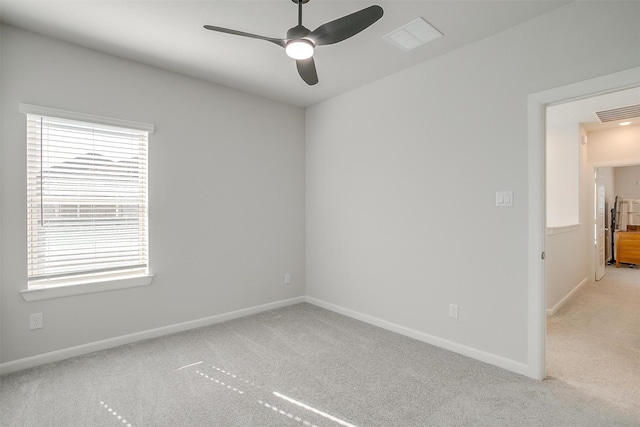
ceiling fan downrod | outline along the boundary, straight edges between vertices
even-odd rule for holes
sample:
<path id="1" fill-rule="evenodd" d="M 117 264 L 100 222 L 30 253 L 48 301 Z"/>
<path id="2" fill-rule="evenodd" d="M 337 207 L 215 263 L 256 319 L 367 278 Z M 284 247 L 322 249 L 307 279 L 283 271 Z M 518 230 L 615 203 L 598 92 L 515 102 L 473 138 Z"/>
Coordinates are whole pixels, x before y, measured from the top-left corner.
<path id="1" fill-rule="evenodd" d="M 302 25 L 302 6 L 311 0 L 291 0 L 298 5 L 298 22 L 297 26 L 290 28 L 287 33 L 287 38 L 291 40 L 294 39 L 300 39 L 308 35 L 311 31 Z"/>
<path id="2" fill-rule="evenodd" d="M 298 4 L 298 26 L 302 26 L 302 6 L 310 1 L 311 0 L 292 0 L 293 2 Z"/>

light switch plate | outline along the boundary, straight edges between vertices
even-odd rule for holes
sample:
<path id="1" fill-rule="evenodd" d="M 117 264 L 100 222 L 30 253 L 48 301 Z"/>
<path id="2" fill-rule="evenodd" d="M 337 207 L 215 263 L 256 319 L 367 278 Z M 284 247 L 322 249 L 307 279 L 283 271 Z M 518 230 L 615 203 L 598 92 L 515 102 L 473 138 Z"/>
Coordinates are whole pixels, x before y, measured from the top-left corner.
<path id="1" fill-rule="evenodd" d="M 513 206 L 513 191 L 500 191 L 496 192 L 496 206 L 503 207 Z"/>
<path id="2" fill-rule="evenodd" d="M 450 304 L 449 307 L 449 317 L 453 318 L 454 319 L 458 319 L 458 305 L 456 304 Z"/>

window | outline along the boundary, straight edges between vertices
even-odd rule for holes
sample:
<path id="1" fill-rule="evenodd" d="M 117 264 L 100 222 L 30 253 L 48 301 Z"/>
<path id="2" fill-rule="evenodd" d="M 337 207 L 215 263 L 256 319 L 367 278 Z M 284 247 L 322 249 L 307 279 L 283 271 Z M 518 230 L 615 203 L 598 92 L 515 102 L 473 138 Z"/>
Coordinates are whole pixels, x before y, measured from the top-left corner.
<path id="1" fill-rule="evenodd" d="M 152 126 L 23 105 L 21 111 L 27 113 L 27 255 L 29 290 L 88 282 L 105 281 L 148 274 L 148 214 L 147 181 L 148 133 L 153 130 Z"/>

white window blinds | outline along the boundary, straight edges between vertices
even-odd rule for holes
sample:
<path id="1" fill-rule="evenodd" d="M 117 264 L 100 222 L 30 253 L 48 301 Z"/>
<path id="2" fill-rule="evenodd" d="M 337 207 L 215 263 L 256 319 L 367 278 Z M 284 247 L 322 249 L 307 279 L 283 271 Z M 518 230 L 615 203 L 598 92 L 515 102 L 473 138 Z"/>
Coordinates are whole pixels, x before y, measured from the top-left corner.
<path id="1" fill-rule="evenodd" d="M 148 131 L 33 114 L 27 114 L 27 174 L 28 276 L 30 287 L 88 276 L 146 273 L 148 264 L 147 148 L 148 144 Z"/>

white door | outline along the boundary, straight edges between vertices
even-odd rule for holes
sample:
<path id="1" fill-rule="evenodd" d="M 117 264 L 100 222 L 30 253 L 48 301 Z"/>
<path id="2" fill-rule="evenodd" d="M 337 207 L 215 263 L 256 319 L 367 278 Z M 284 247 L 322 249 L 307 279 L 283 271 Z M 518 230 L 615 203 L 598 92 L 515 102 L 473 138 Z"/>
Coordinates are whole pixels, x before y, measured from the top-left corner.
<path id="1" fill-rule="evenodd" d="M 605 275 L 605 213 L 605 185 L 603 176 L 596 171 L 595 178 L 595 252 L 595 281 L 599 280 Z"/>

